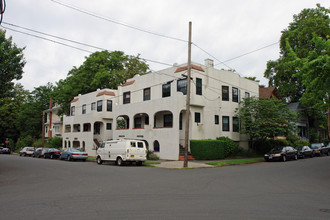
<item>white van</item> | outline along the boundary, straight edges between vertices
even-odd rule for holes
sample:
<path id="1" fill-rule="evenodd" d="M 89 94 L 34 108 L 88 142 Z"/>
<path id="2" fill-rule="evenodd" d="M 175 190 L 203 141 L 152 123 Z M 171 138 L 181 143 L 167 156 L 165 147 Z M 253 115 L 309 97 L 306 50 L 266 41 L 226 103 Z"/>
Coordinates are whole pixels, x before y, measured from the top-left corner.
<path id="1" fill-rule="evenodd" d="M 146 146 L 144 141 L 138 140 L 112 140 L 114 141 L 109 141 L 103 142 L 99 148 L 97 150 L 97 163 L 101 165 L 103 161 L 115 161 L 117 165 L 121 166 L 124 162 L 136 162 L 136 165 L 141 166 L 144 160 L 145 161 L 147 157 L 147 151 Z"/>

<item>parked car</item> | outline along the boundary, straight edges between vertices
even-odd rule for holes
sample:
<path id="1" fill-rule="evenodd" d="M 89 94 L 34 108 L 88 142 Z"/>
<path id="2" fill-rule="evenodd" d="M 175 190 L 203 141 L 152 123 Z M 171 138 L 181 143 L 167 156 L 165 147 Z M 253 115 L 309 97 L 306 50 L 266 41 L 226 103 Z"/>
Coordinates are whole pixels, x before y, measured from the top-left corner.
<path id="1" fill-rule="evenodd" d="M 136 165 L 140 166 L 146 159 L 147 154 L 147 150 L 145 144 L 145 142 L 137 140 L 115 140 L 111 141 L 107 141 L 103 143 L 102 144 L 97 150 L 97 163 L 101 165 L 103 161 L 114 161 L 119 166 L 126 162 L 136 162 Z"/>
<path id="2" fill-rule="evenodd" d="M 19 153 L 20 156 L 32 156 L 34 151 L 34 147 L 24 147 Z"/>
<path id="3" fill-rule="evenodd" d="M 298 158 L 298 154 L 297 150 L 290 146 L 285 146 L 281 147 L 277 147 L 273 149 L 267 154 L 264 155 L 264 159 L 267 161 L 277 160 L 281 160 L 284 162 L 288 160 L 288 159 L 292 159 L 297 160 Z"/>
<path id="4" fill-rule="evenodd" d="M 43 157 L 44 150 L 45 151 L 47 151 L 47 148 L 43 148 L 39 147 L 41 148 L 36 148 L 34 151 L 32 156 L 35 157 L 39 158 L 42 157 Z"/>
<path id="5" fill-rule="evenodd" d="M 299 146 L 297 147 L 296 148 L 297 152 L 298 150 L 298 157 L 301 158 L 310 157 L 314 157 L 314 153 L 312 149 L 310 147 L 306 146 Z"/>
<path id="6" fill-rule="evenodd" d="M 11 152 L 10 148 L 5 147 L 1 149 L 0 152 L 2 154 L 10 154 Z"/>
<path id="7" fill-rule="evenodd" d="M 314 152 L 315 157 L 316 156 L 329 155 L 330 153 L 327 148 L 326 146 L 325 148 L 323 143 L 313 143 L 311 144 L 311 148 Z"/>
<path id="8" fill-rule="evenodd" d="M 69 148 L 65 150 L 60 154 L 60 160 L 67 159 L 69 161 L 75 160 L 79 160 L 86 161 L 87 157 L 88 159 L 88 154 L 85 152 L 80 150 L 80 149 L 73 148 Z"/>
<path id="9" fill-rule="evenodd" d="M 48 149 L 43 153 L 43 157 L 46 158 L 55 159 L 59 158 L 61 154 L 61 150 L 54 148 L 50 148 Z"/>

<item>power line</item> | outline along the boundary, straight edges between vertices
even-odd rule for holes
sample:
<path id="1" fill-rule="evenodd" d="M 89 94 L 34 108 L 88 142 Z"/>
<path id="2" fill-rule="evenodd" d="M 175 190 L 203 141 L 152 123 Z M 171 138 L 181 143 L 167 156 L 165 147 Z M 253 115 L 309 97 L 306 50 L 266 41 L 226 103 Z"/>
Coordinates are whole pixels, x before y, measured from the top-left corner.
<path id="1" fill-rule="evenodd" d="M 86 52 L 90 53 L 94 53 L 93 52 L 80 48 L 73 46 L 57 41 L 43 37 L 28 33 L 17 30 L 10 28 L 2 26 L 5 28 L 5 29 L 13 31 L 19 33 L 23 34 L 37 38 L 41 39 L 55 43 L 65 46 L 75 49 Z"/>
<path id="2" fill-rule="evenodd" d="M 239 58 L 253 53 L 264 49 L 270 47 L 279 43 L 279 41 L 276 42 L 268 45 L 254 50 L 243 54 L 232 58 L 224 61 L 224 62 L 228 62 Z M 221 64 L 222 63 L 219 63 L 214 66 Z"/>
<path id="3" fill-rule="evenodd" d="M 187 43 L 187 41 L 185 40 L 174 37 L 168 36 L 150 31 L 139 27 L 124 23 L 124 22 L 117 21 L 113 19 L 111 19 L 101 15 L 97 15 L 97 14 L 75 6 L 60 2 L 60 1 L 53 0 L 49 0 L 51 1 L 62 6 L 66 7 L 79 12 L 86 14 L 90 16 L 104 20 L 115 24 L 123 26 L 129 28 L 139 31 L 149 34 L 154 35 L 161 37 L 170 39 Z"/>
<path id="4" fill-rule="evenodd" d="M 112 51 L 107 49 L 96 46 L 91 45 L 68 39 L 50 34 L 28 28 L 13 24 L 5 22 L 2 23 L 8 25 L 9 25 L 14 27 L 40 34 L 51 37 L 77 44 L 84 46 L 93 48 L 99 50 L 104 50 L 109 52 L 113 52 Z M 53 40 L 43 37 L 21 31 L 20 31 L 6 27 L 2 25 L 2 27 L 12 31 L 38 38 L 56 43 L 76 49 L 86 52 L 90 53 L 94 53 L 93 52 L 83 49 L 76 47 L 63 43 Z M 166 63 L 149 59 L 141 57 L 141 59 L 139 56 L 139 59 L 154 63 L 155 63 L 168 66 L 173 66 L 170 64 Z"/>

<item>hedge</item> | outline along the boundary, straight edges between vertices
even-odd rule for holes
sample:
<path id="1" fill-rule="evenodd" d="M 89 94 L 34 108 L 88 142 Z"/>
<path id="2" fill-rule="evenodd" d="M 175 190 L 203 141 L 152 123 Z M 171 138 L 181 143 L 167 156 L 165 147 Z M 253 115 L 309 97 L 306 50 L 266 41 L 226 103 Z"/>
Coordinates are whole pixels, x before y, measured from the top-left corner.
<path id="1" fill-rule="evenodd" d="M 224 159 L 225 157 L 225 141 L 217 140 L 191 140 L 190 143 L 191 153 L 193 157 L 197 160 L 209 160 Z"/>

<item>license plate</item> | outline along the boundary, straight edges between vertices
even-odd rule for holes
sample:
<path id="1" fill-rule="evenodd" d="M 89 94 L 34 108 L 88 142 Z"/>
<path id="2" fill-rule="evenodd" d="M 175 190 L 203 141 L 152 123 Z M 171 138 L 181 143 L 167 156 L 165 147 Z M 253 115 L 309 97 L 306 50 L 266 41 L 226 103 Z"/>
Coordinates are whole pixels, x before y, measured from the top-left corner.
<path id="1" fill-rule="evenodd" d="M 132 158 L 134 158 L 134 155 L 129 156 Z"/>
<path id="2" fill-rule="evenodd" d="M 274 157 L 270 156 L 269 155 L 269 159 L 272 159 Z"/>

